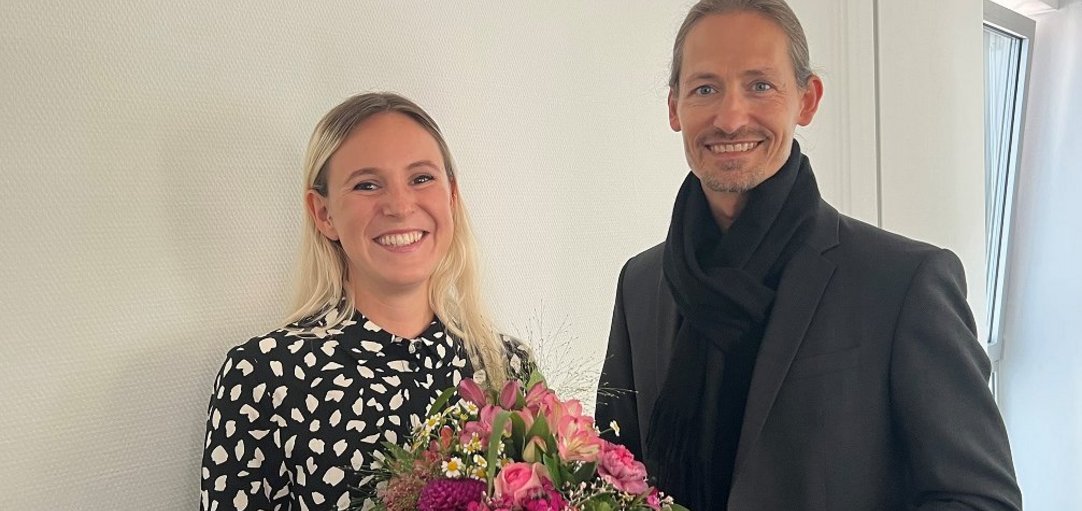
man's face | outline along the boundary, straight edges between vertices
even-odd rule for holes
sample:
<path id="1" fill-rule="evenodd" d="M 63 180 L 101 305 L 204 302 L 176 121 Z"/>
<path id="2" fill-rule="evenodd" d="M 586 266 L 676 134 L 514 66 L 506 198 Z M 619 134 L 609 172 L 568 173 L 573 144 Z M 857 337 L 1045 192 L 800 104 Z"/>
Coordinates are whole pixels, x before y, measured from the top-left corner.
<path id="1" fill-rule="evenodd" d="M 693 26 L 685 40 L 678 90 L 670 90 L 668 103 L 670 124 L 673 130 L 682 132 L 687 160 L 693 172 L 703 183 L 705 191 L 721 193 L 742 193 L 754 188 L 777 172 L 789 157 L 795 126 L 810 124 L 822 94 L 822 85 L 818 77 L 812 77 L 804 88 L 798 86 L 788 51 L 788 39 L 780 27 L 757 13 L 737 12 L 706 16 Z"/>

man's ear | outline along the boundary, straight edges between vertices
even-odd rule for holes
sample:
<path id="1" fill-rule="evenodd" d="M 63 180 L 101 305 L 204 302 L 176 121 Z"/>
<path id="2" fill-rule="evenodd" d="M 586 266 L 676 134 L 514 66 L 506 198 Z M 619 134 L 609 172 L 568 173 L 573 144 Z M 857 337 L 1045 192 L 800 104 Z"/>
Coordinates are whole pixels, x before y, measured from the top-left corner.
<path id="1" fill-rule="evenodd" d="M 335 228 L 327 206 L 328 199 L 314 190 L 309 189 L 305 195 L 305 203 L 307 211 L 319 231 L 327 238 L 333 241 L 337 241 L 339 237 Z"/>
<path id="2" fill-rule="evenodd" d="M 810 124 L 817 110 L 823 95 L 823 84 L 820 78 L 813 74 L 808 80 L 807 84 L 801 95 L 801 109 L 796 122 L 801 126 L 806 126 Z"/>
<path id="3" fill-rule="evenodd" d="M 670 126 L 673 131 L 680 132 L 681 130 L 681 126 L 677 111 L 677 99 L 678 91 L 671 87 L 670 88 L 667 103 L 668 104 L 669 122 Z"/>

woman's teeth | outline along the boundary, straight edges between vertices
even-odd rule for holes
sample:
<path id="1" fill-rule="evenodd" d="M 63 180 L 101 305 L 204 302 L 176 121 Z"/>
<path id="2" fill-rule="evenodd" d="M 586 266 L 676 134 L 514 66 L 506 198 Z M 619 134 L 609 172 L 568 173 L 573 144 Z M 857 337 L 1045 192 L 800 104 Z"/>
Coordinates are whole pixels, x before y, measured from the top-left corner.
<path id="1" fill-rule="evenodd" d="M 420 240 L 423 236 L 423 231 L 411 231 L 413 232 L 390 234 L 378 237 L 375 241 L 382 246 L 399 247 L 411 245 Z"/>

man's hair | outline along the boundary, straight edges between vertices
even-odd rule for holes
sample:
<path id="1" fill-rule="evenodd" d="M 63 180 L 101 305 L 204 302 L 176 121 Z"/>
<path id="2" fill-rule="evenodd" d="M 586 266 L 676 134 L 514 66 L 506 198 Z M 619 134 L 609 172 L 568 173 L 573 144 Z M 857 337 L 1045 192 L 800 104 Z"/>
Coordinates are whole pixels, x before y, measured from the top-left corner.
<path id="1" fill-rule="evenodd" d="M 804 89 L 813 73 L 810 67 L 808 44 L 800 22 L 785 0 L 700 0 L 689 11 L 678 32 L 674 43 L 669 84 L 671 89 L 678 91 L 684 45 L 688 34 L 694 26 L 707 15 L 722 14 L 737 12 L 754 12 L 776 23 L 786 35 L 789 42 L 789 54 L 793 65 L 798 86 Z"/>

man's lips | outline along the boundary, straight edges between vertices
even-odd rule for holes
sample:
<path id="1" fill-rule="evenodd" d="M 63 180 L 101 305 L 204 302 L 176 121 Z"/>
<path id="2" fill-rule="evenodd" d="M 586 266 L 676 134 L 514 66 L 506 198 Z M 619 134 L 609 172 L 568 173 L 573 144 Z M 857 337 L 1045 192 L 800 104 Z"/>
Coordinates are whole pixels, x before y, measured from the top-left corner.
<path id="1" fill-rule="evenodd" d="M 736 154 L 748 152 L 754 149 L 760 145 L 763 141 L 749 141 L 745 142 L 723 142 L 707 143 L 703 145 L 713 154 Z"/>

